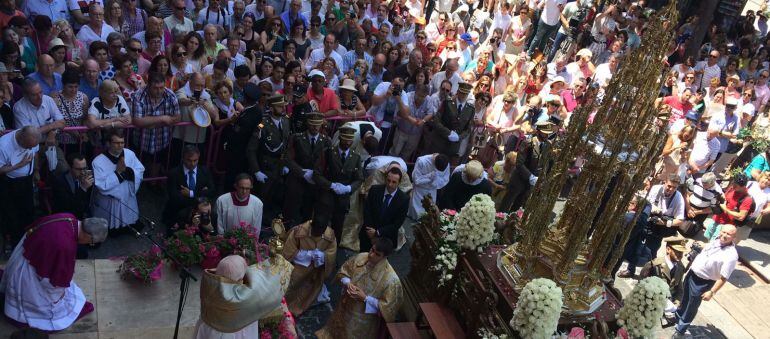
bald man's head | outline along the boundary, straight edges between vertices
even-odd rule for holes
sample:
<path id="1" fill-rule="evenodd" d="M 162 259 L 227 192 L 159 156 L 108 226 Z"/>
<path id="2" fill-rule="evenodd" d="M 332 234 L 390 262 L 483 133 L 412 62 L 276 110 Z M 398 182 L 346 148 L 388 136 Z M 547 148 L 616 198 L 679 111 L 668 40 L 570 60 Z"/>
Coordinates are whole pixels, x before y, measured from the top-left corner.
<path id="1" fill-rule="evenodd" d="M 38 72 L 42 75 L 46 77 L 52 77 L 54 72 L 55 62 L 53 58 L 47 54 L 41 54 L 37 61 Z"/>
<path id="2" fill-rule="evenodd" d="M 725 224 L 721 226 L 719 237 L 720 244 L 723 246 L 726 246 L 734 243 L 735 241 L 737 230 L 736 226 L 729 224 Z"/>

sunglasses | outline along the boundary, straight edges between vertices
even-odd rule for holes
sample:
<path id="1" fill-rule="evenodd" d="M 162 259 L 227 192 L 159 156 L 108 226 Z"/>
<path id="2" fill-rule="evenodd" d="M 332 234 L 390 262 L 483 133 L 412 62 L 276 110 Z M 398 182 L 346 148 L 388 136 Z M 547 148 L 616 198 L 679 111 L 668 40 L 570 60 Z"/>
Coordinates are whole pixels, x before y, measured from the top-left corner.
<path id="1" fill-rule="evenodd" d="M 760 78 L 768 78 L 768 75 L 760 75 Z"/>
<path id="2" fill-rule="evenodd" d="M 178 57 L 178 58 L 187 56 L 187 53 L 185 52 L 180 52 L 175 55 Z"/>
<path id="3" fill-rule="evenodd" d="M 504 100 L 504 103 L 509 104 L 511 104 L 515 102 L 514 100 Z"/>
<path id="4" fill-rule="evenodd" d="M 142 48 L 129 48 L 130 51 L 137 52 L 137 53 L 142 51 Z"/>

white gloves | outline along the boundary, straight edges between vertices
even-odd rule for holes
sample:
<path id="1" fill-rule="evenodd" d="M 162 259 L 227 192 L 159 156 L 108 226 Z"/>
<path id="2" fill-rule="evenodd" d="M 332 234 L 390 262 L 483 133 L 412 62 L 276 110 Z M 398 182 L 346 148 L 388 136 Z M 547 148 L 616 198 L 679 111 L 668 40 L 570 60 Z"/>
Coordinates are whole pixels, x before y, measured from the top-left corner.
<path id="1" fill-rule="evenodd" d="M 459 136 L 455 131 L 451 131 L 449 135 L 448 136 L 448 140 L 451 142 L 458 142 L 459 140 Z"/>
<path id="2" fill-rule="evenodd" d="M 349 185 L 345 185 L 338 183 L 332 183 L 330 187 L 330 189 L 339 195 L 343 195 L 351 192 L 351 188 Z"/>
<path id="3" fill-rule="evenodd" d="M 538 177 L 533 175 L 530 175 L 529 180 L 529 184 L 532 186 L 534 186 L 536 183 L 538 179 Z"/>
<path id="4" fill-rule="evenodd" d="M 303 178 L 309 183 L 314 184 L 314 182 L 312 178 L 314 171 L 312 170 L 307 169 L 303 169 Z"/>
<path id="5" fill-rule="evenodd" d="M 288 167 L 284 166 L 282 169 L 282 175 L 285 175 L 289 173 L 289 171 Z"/>
<path id="6" fill-rule="evenodd" d="M 311 254 L 312 260 L 315 266 L 319 267 L 324 265 L 325 253 L 317 249 L 316 249 L 311 252 Z"/>
<path id="7" fill-rule="evenodd" d="M 256 180 L 262 183 L 265 183 L 268 177 L 263 172 L 259 171 L 255 173 L 255 176 Z"/>

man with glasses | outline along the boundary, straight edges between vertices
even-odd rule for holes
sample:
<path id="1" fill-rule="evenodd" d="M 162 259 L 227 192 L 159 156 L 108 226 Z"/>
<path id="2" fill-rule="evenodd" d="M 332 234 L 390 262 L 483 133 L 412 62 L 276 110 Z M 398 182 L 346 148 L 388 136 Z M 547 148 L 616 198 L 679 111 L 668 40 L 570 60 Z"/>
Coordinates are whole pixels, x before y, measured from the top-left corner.
<path id="1" fill-rule="evenodd" d="M 172 13 L 163 20 L 166 28 L 175 37 L 175 41 L 181 41 L 179 38 L 194 30 L 194 23 L 186 15 L 186 9 L 185 0 L 172 0 L 167 3 L 172 8 Z"/>
<path id="2" fill-rule="evenodd" d="M 147 43 L 146 35 L 151 32 L 157 33 L 157 34 L 161 39 L 160 51 L 164 53 L 166 52 L 166 46 L 172 41 L 172 37 L 170 32 L 164 29 L 164 21 L 157 17 L 152 16 L 147 18 L 147 23 L 145 31 L 141 31 L 133 35 L 132 38 L 135 38 L 140 41 L 142 48 L 147 48 L 148 44 Z"/>
<path id="3" fill-rule="evenodd" d="M 586 80 L 582 78 L 578 78 L 572 85 L 570 89 L 562 91 L 561 94 L 562 101 L 567 112 L 571 113 L 580 105 L 584 104 L 585 100 Z"/>
<path id="4" fill-rule="evenodd" d="M 135 38 L 131 38 L 128 42 L 128 45 L 126 49 L 126 53 L 130 61 L 131 59 L 133 72 L 137 74 L 146 74 L 151 64 L 151 62 L 147 60 L 141 55 L 142 49 L 142 45 L 141 41 Z"/>
<path id="5" fill-rule="evenodd" d="M 117 55 L 124 53 L 124 37 L 121 33 L 117 32 L 113 32 L 108 35 L 107 40 L 108 49 L 110 60 Z"/>
<path id="6" fill-rule="evenodd" d="M 69 167 L 69 171 L 55 176 L 51 185 L 53 196 L 53 213 L 72 213 L 79 219 L 83 219 L 88 211 L 94 183 L 94 179 L 93 172 L 88 169 L 88 165 L 84 156 L 79 153 L 73 153 L 67 156 L 67 160 Z"/>
<path id="7" fill-rule="evenodd" d="M 707 87 L 713 77 L 719 79 L 721 75 L 721 70 L 718 64 L 717 65 L 720 55 L 719 51 L 713 49 L 706 60 L 698 62 L 694 67 L 695 73 L 699 79 L 695 82 L 697 86 L 702 87 Z"/>

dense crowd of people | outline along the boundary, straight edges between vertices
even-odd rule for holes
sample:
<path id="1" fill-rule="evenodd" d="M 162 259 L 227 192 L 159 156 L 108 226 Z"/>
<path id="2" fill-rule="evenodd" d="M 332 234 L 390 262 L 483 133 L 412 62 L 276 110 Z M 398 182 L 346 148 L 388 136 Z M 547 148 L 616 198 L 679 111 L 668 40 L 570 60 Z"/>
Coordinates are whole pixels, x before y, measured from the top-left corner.
<path id="1" fill-rule="evenodd" d="M 392 319 L 401 294 L 397 276 L 383 258 L 406 243 L 401 224 L 424 213 L 421 199 L 430 195 L 439 207 L 458 210 L 477 192 L 492 196 L 499 212 L 520 210 L 542 172 L 541 161 L 570 124 L 573 111 L 601 96 L 626 56 L 643 43 L 647 23 L 668 1 L 464 0 L 327 0 L 174 0 L 42 1 L 0 1 L 0 115 L 1 214 L 7 254 L 30 233 L 24 233 L 37 215 L 53 212 L 106 219 L 110 236 L 119 237 L 142 225 L 137 192 L 148 188 L 168 195 L 161 217 L 169 232 L 191 226 L 209 235 L 248 225 L 260 231 L 278 217 L 291 229 L 287 259 L 300 269 L 286 295 L 290 310 L 297 316 L 313 304 L 330 300 L 323 280 L 331 275 L 337 247 L 370 253 L 352 258 L 340 271 L 345 301 L 319 335 L 365 337 L 377 329 L 372 313 Z M 716 293 L 733 270 L 737 257 L 733 244 L 748 237 L 752 221 L 770 212 L 770 148 L 757 151 L 742 175 L 730 171 L 742 148 L 741 131 L 764 123 L 770 97 L 767 15 L 750 11 L 733 26 L 711 25 L 702 42 L 693 40 L 700 18 L 685 16 L 669 46 L 657 106 L 669 114 L 668 139 L 646 189 L 628 208 L 643 215 L 627 230 L 632 234 L 622 256 L 628 266 L 617 275 L 633 278 L 636 266 L 654 258 L 666 238 L 694 224 L 710 241 L 686 274 L 672 262 L 682 258 L 682 245 L 667 244 L 667 256 L 647 265 L 677 268 L 678 283 L 677 335 L 683 335 L 696 313 L 701 294 Z M 47 330 L 59 330 L 62 324 L 43 325 L 5 308 L 13 320 Z M 380 278 L 385 286 L 363 286 L 367 274 Z M 695 42 L 701 44 L 697 56 L 686 53 Z M 579 175 L 581 163 L 576 162 L 572 175 Z M 355 326 L 344 324 L 352 317 L 359 319 Z M 720 181 L 731 179 L 724 191 Z"/>

